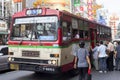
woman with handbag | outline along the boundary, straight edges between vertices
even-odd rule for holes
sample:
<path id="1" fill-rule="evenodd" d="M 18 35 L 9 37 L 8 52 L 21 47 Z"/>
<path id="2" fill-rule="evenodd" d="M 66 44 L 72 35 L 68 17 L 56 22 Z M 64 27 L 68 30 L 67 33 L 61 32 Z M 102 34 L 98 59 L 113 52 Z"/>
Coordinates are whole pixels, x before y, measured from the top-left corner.
<path id="1" fill-rule="evenodd" d="M 75 61 L 74 68 L 78 68 L 79 72 L 79 80 L 85 80 L 87 73 L 88 75 L 88 70 L 91 70 L 91 65 L 89 57 L 89 53 L 87 49 L 83 46 L 85 46 L 85 43 L 84 42 L 80 42 L 79 44 L 80 48 L 78 49 L 75 57 Z"/>

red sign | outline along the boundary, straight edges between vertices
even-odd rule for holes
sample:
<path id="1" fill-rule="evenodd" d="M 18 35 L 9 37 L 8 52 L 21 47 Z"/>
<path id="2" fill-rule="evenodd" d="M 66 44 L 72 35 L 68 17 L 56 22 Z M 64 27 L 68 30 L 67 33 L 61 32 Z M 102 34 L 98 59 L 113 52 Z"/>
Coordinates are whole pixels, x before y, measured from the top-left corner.
<path id="1" fill-rule="evenodd" d="M 80 8 L 80 11 L 84 11 L 84 9 L 82 5 Z"/>
<path id="2" fill-rule="evenodd" d="M 13 3 L 22 2 L 22 0 L 12 0 L 15 2 Z"/>

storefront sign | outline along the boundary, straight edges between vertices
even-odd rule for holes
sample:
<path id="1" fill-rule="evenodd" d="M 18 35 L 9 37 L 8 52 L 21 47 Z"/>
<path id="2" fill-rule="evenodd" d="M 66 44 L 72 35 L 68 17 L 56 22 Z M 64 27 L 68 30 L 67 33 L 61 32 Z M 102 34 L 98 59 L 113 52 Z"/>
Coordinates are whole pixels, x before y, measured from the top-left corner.
<path id="1" fill-rule="evenodd" d="M 2 30 L 6 30 L 7 28 L 7 23 L 3 21 L 0 21 L 0 32 Z"/>
<path id="2" fill-rule="evenodd" d="M 74 6 L 80 6 L 80 0 L 74 0 Z"/>

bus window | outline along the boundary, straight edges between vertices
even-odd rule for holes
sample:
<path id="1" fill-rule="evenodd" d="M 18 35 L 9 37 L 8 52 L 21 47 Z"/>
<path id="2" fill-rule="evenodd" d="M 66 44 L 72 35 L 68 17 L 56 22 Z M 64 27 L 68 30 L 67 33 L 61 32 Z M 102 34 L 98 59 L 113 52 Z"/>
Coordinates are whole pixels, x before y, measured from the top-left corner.
<path id="1" fill-rule="evenodd" d="M 81 38 L 79 36 L 79 31 L 77 31 L 75 37 L 77 39 Z"/>
<path id="2" fill-rule="evenodd" d="M 66 41 L 67 39 L 68 32 L 67 31 L 67 23 L 65 22 L 62 23 L 63 31 L 63 41 Z"/>
<path id="3" fill-rule="evenodd" d="M 57 27 L 58 29 L 57 23 L 57 19 L 54 15 L 54 17 L 48 16 L 47 17 L 43 17 L 27 18 L 19 18 L 15 19 L 15 23 L 14 24 L 12 33 L 11 37 L 13 37 L 10 39 L 17 40 L 34 40 L 36 41 L 41 40 L 48 41 L 57 40 Z M 42 21 L 45 20 L 44 22 Z"/>
<path id="4" fill-rule="evenodd" d="M 40 40 L 56 40 L 57 38 L 57 32 L 56 23 L 39 23 L 37 26 L 37 35 Z"/>
<path id="5" fill-rule="evenodd" d="M 79 34 L 79 30 L 75 29 L 73 31 L 73 38 L 78 39 L 80 38 Z"/>
<path id="6" fill-rule="evenodd" d="M 70 23 L 68 23 L 67 27 L 68 27 L 67 31 L 68 29 L 68 39 L 71 40 L 73 34 L 72 33 L 72 28 Z"/>
<path id="7" fill-rule="evenodd" d="M 46 24 L 46 29 L 49 36 L 54 36 L 56 33 L 55 23 L 51 23 L 51 25 L 50 23 L 48 27 Z"/>
<path id="8" fill-rule="evenodd" d="M 88 38 L 89 36 L 88 31 L 85 31 L 85 38 Z"/>
<path id="9" fill-rule="evenodd" d="M 80 38 L 84 38 L 84 35 L 83 30 L 80 30 Z"/>
<path id="10" fill-rule="evenodd" d="M 72 29 L 70 23 L 69 26 L 67 22 L 62 22 L 63 34 L 63 41 L 66 41 L 71 39 L 72 33 Z"/>
<path id="11" fill-rule="evenodd" d="M 43 33 L 44 31 L 44 26 L 43 28 L 42 24 L 39 24 L 35 27 L 37 27 L 37 33 L 40 35 L 45 34 Z"/>
<path id="12" fill-rule="evenodd" d="M 17 26 L 13 29 L 12 34 L 15 38 L 16 37 L 20 36 L 20 29 L 19 25 L 15 25 Z"/>

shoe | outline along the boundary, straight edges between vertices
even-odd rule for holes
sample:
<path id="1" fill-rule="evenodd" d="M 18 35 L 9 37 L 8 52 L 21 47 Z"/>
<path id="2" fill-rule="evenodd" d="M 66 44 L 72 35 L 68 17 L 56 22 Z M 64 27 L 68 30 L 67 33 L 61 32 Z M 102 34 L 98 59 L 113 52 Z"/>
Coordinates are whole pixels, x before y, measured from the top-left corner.
<path id="1" fill-rule="evenodd" d="M 108 71 L 112 71 L 114 70 L 110 70 Z"/>
<path id="2" fill-rule="evenodd" d="M 107 71 L 104 71 L 104 73 L 107 73 Z"/>
<path id="3" fill-rule="evenodd" d="M 99 73 L 103 73 L 103 71 L 99 71 Z"/>
<path id="4" fill-rule="evenodd" d="M 110 71 L 113 71 L 113 69 L 110 69 Z"/>

